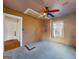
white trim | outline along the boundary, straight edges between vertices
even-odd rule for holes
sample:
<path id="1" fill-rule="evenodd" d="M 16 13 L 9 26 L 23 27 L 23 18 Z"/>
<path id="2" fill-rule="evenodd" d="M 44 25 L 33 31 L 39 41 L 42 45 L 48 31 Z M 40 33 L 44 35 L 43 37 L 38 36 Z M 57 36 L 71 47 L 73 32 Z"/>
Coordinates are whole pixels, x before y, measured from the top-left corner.
<path id="1" fill-rule="evenodd" d="M 12 17 L 13 18 L 17 18 L 19 21 L 18 26 L 19 24 L 19 31 L 18 36 L 20 34 L 19 38 L 20 40 L 20 46 L 23 46 L 22 39 L 23 39 L 22 36 L 22 19 L 23 21 L 22 17 L 13 15 L 11 14 L 3 13 L 4 16 Z"/>
<path id="2" fill-rule="evenodd" d="M 10 14 L 6 13 L 3 13 L 3 15 L 12 17 L 13 18 L 21 19 L 22 17 Z"/>
<path id="3" fill-rule="evenodd" d="M 51 40 L 52 32 L 52 23 L 51 25 L 52 21 L 51 19 L 50 21 L 50 38 Z"/>
<path id="4" fill-rule="evenodd" d="M 39 16 L 41 15 L 41 14 L 34 10 L 30 8 L 29 8 L 23 12 L 25 13 L 23 14 L 27 14 L 30 13 L 35 14 Z"/>
<path id="5" fill-rule="evenodd" d="M 20 38 L 20 44 L 21 42 L 20 46 L 24 46 L 22 45 L 23 43 L 22 38 L 23 40 L 22 35 L 23 37 L 22 32 L 22 16 L 18 25 L 20 25 L 19 29 L 20 27 L 19 32 L 20 30 L 19 34 L 21 34 L 19 38 Z"/>

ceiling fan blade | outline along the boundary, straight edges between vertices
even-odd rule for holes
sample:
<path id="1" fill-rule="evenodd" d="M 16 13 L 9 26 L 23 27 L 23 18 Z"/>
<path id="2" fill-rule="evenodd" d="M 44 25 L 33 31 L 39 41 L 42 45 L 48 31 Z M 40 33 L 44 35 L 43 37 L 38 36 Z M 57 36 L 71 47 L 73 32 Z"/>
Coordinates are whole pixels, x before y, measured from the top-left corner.
<path id="1" fill-rule="evenodd" d="M 54 9 L 56 10 L 49 10 L 49 12 L 59 12 L 61 10 L 58 9 Z"/>

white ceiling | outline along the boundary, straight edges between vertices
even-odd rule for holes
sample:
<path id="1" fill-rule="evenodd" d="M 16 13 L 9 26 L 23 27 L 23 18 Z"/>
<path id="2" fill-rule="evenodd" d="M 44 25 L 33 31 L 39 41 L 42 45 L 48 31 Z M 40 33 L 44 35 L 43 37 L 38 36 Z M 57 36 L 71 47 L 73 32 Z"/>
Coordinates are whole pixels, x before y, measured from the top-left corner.
<path id="1" fill-rule="evenodd" d="M 44 6 L 48 6 L 50 10 L 55 9 L 60 9 L 60 12 L 51 13 L 55 15 L 55 17 L 57 17 L 69 14 L 70 13 L 75 12 L 76 8 L 76 0 L 3 0 L 4 4 L 4 5 L 8 6 L 8 7 L 18 11 L 21 12 L 23 12 L 24 14 L 24 12 L 27 8 L 31 8 L 36 11 L 40 12 L 40 9 Z M 64 5 L 64 3 L 65 3 L 65 4 Z"/>

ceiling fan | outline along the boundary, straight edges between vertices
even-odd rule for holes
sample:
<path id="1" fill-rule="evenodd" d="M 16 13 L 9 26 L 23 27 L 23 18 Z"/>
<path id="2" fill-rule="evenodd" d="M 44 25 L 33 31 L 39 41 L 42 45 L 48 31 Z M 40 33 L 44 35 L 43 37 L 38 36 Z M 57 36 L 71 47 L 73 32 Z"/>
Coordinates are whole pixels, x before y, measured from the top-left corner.
<path id="1" fill-rule="evenodd" d="M 41 3 L 42 7 L 41 9 L 43 10 L 41 10 L 42 14 L 42 17 L 49 17 L 47 16 L 55 17 L 53 14 L 53 13 L 61 11 L 58 9 L 49 10 L 49 4 L 44 2 L 44 0 L 40 0 L 42 4 Z"/>
<path id="2" fill-rule="evenodd" d="M 46 6 L 42 8 L 42 16 L 40 17 L 49 17 L 47 16 L 56 17 L 52 14 L 55 12 L 59 12 L 60 10 L 59 9 L 49 10 L 49 7 Z"/>
<path id="3" fill-rule="evenodd" d="M 44 7 L 44 9 L 42 9 L 42 11 L 40 13 L 30 8 L 29 8 L 23 12 L 25 13 L 23 14 L 26 14 L 33 17 L 41 19 L 50 19 L 50 17 L 48 16 L 55 17 L 52 13 L 53 12 L 59 12 L 60 10 L 59 9 L 49 10 L 48 11 L 48 7 Z"/>

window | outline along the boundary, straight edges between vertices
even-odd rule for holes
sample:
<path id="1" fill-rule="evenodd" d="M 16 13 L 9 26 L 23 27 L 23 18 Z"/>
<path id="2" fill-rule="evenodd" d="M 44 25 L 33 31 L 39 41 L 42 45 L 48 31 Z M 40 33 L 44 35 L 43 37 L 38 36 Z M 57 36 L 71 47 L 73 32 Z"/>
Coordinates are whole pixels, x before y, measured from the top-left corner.
<path id="1" fill-rule="evenodd" d="M 58 22 L 53 22 L 53 36 L 56 37 L 63 37 L 64 35 L 64 22 L 62 21 L 56 21 Z"/>

